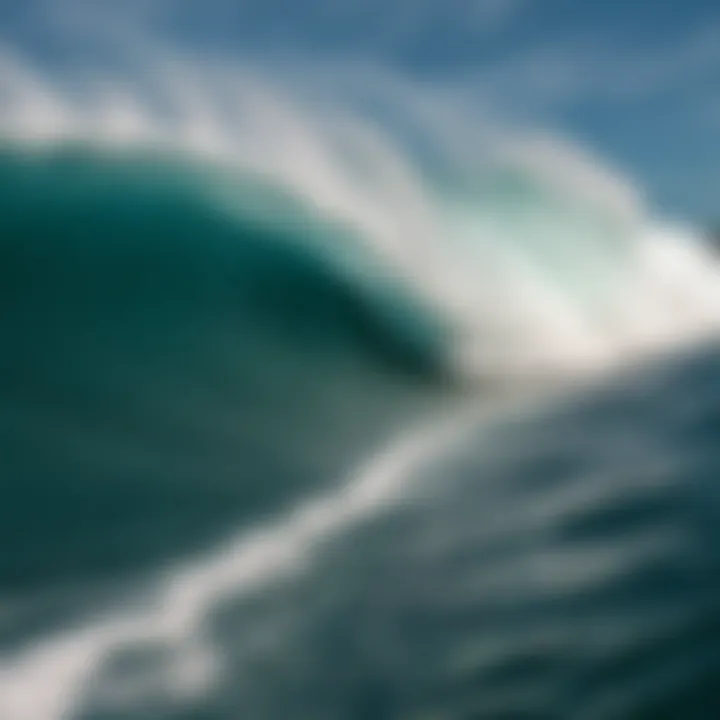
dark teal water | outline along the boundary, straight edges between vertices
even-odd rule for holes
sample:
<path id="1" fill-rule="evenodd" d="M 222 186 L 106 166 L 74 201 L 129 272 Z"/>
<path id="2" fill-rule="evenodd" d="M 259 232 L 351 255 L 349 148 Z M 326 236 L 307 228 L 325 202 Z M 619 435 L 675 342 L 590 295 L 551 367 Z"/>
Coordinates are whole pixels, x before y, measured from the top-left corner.
<path id="1" fill-rule="evenodd" d="M 720 451 L 720 378 L 715 347 L 689 352 L 674 362 L 629 369 L 564 399 L 462 423 L 440 450 L 392 472 L 407 476 L 397 492 L 370 504 L 342 490 L 379 451 L 392 456 L 398 437 L 421 422 L 438 423 L 466 411 L 468 392 L 448 380 L 440 331 L 402 290 L 350 272 L 339 228 L 322 227 L 287 204 L 269 213 L 254 194 L 230 212 L 213 192 L 235 181 L 219 172 L 158 158 L 99 156 L 77 147 L 27 155 L 7 147 L 0 161 L 0 720 L 175 718 L 491 720 L 698 719 L 720 717 Z M 295 509 L 316 496 L 327 500 L 306 517 Z M 479 416 L 492 388 L 473 389 Z"/>
<path id="2" fill-rule="evenodd" d="M 220 536 L 242 516 L 260 512 L 336 475 L 349 454 L 383 436 L 378 426 L 400 406 L 422 395 L 440 366 L 418 338 L 400 336 L 358 291 L 334 273 L 329 261 L 306 249 L 310 234 L 298 223 L 272 229 L 250 219 L 230 221 L 175 169 L 60 151 L 49 156 L 30 157 L 7 153 L 0 158 L 2 353 L 0 364 L 3 434 L 3 475 L 11 480 L 0 508 L 0 584 L 10 592 L 90 573 L 110 574 L 196 546 L 197 536 Z"/>

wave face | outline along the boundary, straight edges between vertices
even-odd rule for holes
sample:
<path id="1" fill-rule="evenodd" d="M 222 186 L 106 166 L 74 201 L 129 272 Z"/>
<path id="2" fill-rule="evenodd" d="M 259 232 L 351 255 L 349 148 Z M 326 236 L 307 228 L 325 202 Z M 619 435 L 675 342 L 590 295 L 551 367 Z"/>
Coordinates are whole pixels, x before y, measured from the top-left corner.
<path id="1" fill-rule="evenodd" d="M 720 268 L 696 232 L 650 219 L 628 184 L 575 148 L 554 140 L 497 130 L 426 90 L 386 79 L 384 98 L 306 87 L 168 61 L 134 79 L 73 82 L 40 74 L 8 53 L 3 57 L 0 168 L 0 300 L 3 312 L 0 370 L 0 568 L 0 719 L 37 720 L 136 718 L 614 718 L 715 716 L 718 657 L 716 491 L 715 336 L 720 315 Z"/>
<path id="2" fill-rule="evenodd" d="M 261 512 L 273 497 L 314 484 L 349 450 L 342 437 L 358 426 L 365 435 L 371 418 L 378 422 L 439 378 L 440 362 L 431 340 L 409 321 L 402 327 L 322 257 L 303 246 L 313 229 L 293 220 L 267 226 L 250 217 L 229 220 L 205 197 L 192 168 L 128 158 L 111 160 L 80 149 L 62 149 L 34 157 L 12 150 L 0 157 L 0 215 L 2 219 L 2 302 L 9 314 L 3 330 L 2 388 L 4 416 L 13 429 L 7 440 L 8 470 L 19 482 L 0 513 L 13 542 L 1 543 L 4 587 L 58 571 L 61 579 L 81 565 L 86 571 L 95 559 L 110 573 L 128 556 L 152 562 L 172 532 L 172 553 L 179 544 L 195 542 L 189 529 L 208 515 L 214 536 L 239 513 Z M 45 557 L 43 533 L 18 539 L 13 529 L 34 515 L 38 495 L 49 499 L 45 530 L 76 526 L 75 538 Z M 66 484 L 97 508 L 98 519 L 108 531 L 103 549 L 94 538 L 95 522 L 83 531 L 83 513 Z M 131 515 L 137 548 L 110 549 L 124 533 Z M 330 448 L 324 435 L 329 425 L 337 432 Z M 172 528 L 161 530 L 165 508 Z M 172 502 L 185 506 L 177 518 Z"/>

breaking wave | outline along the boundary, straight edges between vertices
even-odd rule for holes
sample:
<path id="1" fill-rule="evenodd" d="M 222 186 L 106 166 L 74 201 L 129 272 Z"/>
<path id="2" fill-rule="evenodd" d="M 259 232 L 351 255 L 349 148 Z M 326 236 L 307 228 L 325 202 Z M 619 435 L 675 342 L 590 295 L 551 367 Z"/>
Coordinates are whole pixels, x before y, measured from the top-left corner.
<path id="1" fill-rule="evenodd" d="M 487 481 L 484 514 L 504 492 L 525 509 L 525 486 L 537 473 L 506 458 L 495 468 L 485 432 L 520 409 L 533 437 L 533 413 L 541 396 L 714 336 L 720 319 L 720 267 L 698 232 L 651 217 L 630 183 L 578 148 L 550 137 L 502 129 L 456 99 L 387 76 L 341 87 L 326 78 L 299 86 L 290 79 L 167 58 L 136 71 L 81 77 L 37 69 L 8 51 L 0 58 L 0 301 L 6 312 L 0 361 L 0 423 L 8 429 L 1 475 L 10 479 L 0 504 L 0 717 L 29 720 L 158 716 L 208 701 L 209 717 L 235 717 L 245 701 L 223 679 L 224 660 L 251 677 L 253 658 L 272 656 L 288 646 L 305 657 L 292 632 L 333 615 L 313 593 L 312 558 L 333 566 L 327 543 L 394 505 L 398 523 L 388 547 L 412 537 L 412 561 L 441 575 L 432 554 L 425 565 L 416 528 L 440 524 L 439 534 L 493 557 L 455 503 L 477 494 L 476 472 L 508 484 Z M 337 697 L 322 684 L 327 716 L 293 699 L 296 717 L 360 717 L 351 680 L 340 678 Z M 409 666 L 399 661 L 388 697 L 363 696 L 371 717 L 391 717 L 393 704 L 408 711 Z M 478 457 L 460 447 L 440 472 L 418 521 L 413 502 L 424 472 L 466 432 Z M 289 708 L 262 683 L 246 683 L 251 717 L 288 717 Z M 582 548 L 519 524 L 516 537 L 583 560 Z M 499 688 L 474 716 L 449 703 L 441 717 L 500 717 L 513 706 Z M 272 599 L 305 581 L 310 587 L 312 617 Z M 212 635 L 225 606 L 242 632 L 229 647 Z M 622 589 L 622 574 L 610 560 L 592 576 Z M 546 575 L 551 590 L 574 597 L 575 585 L 560 573 Z M 255 597 L 267 604 L 267 624 L 245 622 Z M 651 563 L 650 536 L 628 562 Z M 578 476 L 595 463 L 577 442 Z M 606 535 L 626 548 L 624 519 Z M 479 635 L 470 660 L 492 655 Z M 428 687 L 443 680 L 417 661 Z M 525 594 L 531 610 L 543 591 L 533 585 Z M 509 571 L 524 566 L 511 542 Z M 569 522 L 562 506 L 548 524 Z M 282 697 L 304 698 L 305 684 Z M 448 668 L 457 638 L 449 633 Z M 433 605 L 442 624 L 444 603 Z"/>

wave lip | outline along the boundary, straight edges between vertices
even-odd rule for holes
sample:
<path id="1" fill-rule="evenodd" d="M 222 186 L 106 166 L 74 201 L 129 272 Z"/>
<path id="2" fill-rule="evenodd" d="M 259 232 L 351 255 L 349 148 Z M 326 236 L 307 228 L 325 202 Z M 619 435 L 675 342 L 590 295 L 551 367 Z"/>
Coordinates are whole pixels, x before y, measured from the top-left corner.
<path id="1" fill-rule="evenodd" d="M 715 331 L 720 301 L 717 263 L 696 232 L 648 218 L 631 183 L 570 144 L 531 133 L 500 131 L 481 125 L 466 106 L 428 113 L 432 91 L 385 78 L 369 103 L 366 91 L 354 93 L 350 82 L 331 104 L 321 90 L 306 82 L 290 88 L 278 76 L 195 64 L 178 58 L 156 61 L 139 76 L 107 77 L 84 83 L 82 93 L 71 92 L 72 83 L 37 71 L 8 52 L 3 57 L 5 102 L 0 122 L 5 137 L 36 145 L 81 142 L 112 148 L 158 148 L 200 158 L 231 173 L 241 183 L 204 181 L 203 191 L 228 218 L 254 215 L 269 223 L 282 222 L 292 230 L 310 225 L 334 229 L 317 237 L 319 249 L 350 282 L 385 288 L 393 305 L 398 287 L 447 328 L 448 357 L 456 372 L 466 376 L 539 375 L 584 372 Z"/>

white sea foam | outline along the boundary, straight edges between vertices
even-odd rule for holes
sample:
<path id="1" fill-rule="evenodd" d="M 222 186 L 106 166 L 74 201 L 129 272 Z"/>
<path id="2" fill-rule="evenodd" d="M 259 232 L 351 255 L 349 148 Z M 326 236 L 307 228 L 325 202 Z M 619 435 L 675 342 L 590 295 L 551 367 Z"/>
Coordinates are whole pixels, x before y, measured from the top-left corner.
<path id="1" fill-rule="evenodd" d="M 16 720 L 60 720 L 72 716 L 107 660 L 116 652 L 135 647 L 155 647 L 168 650 L 169 660 L 161 671 L 160 690 L 170 699 L 184 701 L 206 692 L 221 671 L 218 658 L 204 633 L 204 622 L 215 607 L 225 599 L 261 589 L 266 584 L 303 571 L 313 560 L 323 543 L 399 499 L 414 471 L 448 442 L 469 419 L 467 413 L 416 429 L 366 463 L 346 484 L 324 496 L 303 503 L 286 516 L 231 539 L 208 556 L 174 569 L 159 580 L 150 605 L 141 609 L 114 612 L 83 627 L 65 630 L 0 659 L 0 717 Z M 143 684 L 136 681 L 127 688 L 115 686 L 111 689 L 121 702 L 143 693 Z M 489 407 L 482 412 L 492 415 Z"/>
<path id="2" fill-rule="evenodd" d="M 56 77 L 40 72 L 7 51 L 2 55 L 0 131 L 5 137 L 43 146 L 69 140 L 103 144 L 107 148 L 150 147 L 199 155 L 294 195 L 317 217 L 351 231 L 355 246 L 325 248 L 343 263 L 366 257 L 364 282 L 389 272 L 445 320 L 452 340 L 447 352 L 462 372 L 472 375 L 532 375 L 590 370 L 714 331 L 720 316 L 720 269 L 693 229 L 668 226 L 647 216 L 633 184 L 572 144 L 535 133 L 499 131 L 476 118 L 469 104 L 440 97 L 444 110 L 427 110 L 432 91 L 385 78 L 375 83 L 394 113 L 382 112 L 361 93 L 353 95 L 349 83 L 330 100 L 317 86 L 308 89 L 237 69 L 168 58 L 156 59 L 143 72 L 78 78 Z M 241 205 L 230 190 L 215 189 L 218 205 L 231 213 Z"/>

